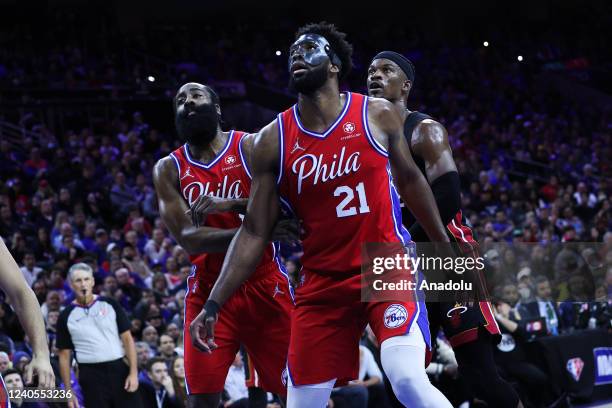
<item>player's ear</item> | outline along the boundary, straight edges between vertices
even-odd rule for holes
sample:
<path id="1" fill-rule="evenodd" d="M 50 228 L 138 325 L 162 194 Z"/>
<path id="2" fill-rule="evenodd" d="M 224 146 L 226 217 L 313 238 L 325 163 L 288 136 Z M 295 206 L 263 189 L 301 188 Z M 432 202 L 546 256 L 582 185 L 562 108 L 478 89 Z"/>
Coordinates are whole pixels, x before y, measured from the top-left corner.
<path id="1" fill-rule="evenodd" d="M 340 73 L 340 68 L 336 65 L 330 62 L 330 72 L 338 74 Z"/>
<path id="2" fill-rule="evenodd" d="M 215 104 L 216 112 L 219 117 L 221 117 L 221 109 L 219 104 Z"/>
<path id="3" fill-rule="evenodd" d="M 410 80 L 406 80 L 403 85 L 402 88 L 402 92 L 405 92 L 407 95 L 410 91 L 412 86 L 412 82 Z"/>

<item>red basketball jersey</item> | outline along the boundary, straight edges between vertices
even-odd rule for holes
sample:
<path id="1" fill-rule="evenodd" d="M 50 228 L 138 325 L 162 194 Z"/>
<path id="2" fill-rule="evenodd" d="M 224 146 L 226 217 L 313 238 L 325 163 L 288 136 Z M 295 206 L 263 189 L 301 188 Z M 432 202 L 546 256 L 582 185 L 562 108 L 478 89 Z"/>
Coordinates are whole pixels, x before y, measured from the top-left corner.
<path id="1" fill-rule="evenodd" d="M 241 143 L 246 133 L 232 130 L 229 134 L 227 141 L 221 152 L 208 164 L 200 163 L 192 157 L 186 144 L 177 149 L 169 155 L 174 159 L 178 170 L 180 193 L 189 206 L 203 194 L 215 197 L 230 199 L 248 198 L 251 184 L 250 174 L 242 150 Z M 216 279 L 220 272 L 225 257 L 225 253 L 204 253 L 190 257 L 193 267 L 198 278 Z M 233 212 L 206 215 L 204 226 L 225 229 L 239 228 L 243 222 L 240 214 Z M 279 260 L 279 250 L 278 243 L 271 243 L 266 250 L 257 270 L 251 279 L 256 278 L 259 273 L 263 273 L 265 269 L 259 267 L 270 262 L 276 263 L 280 272 L 287 275 Z"/>
<path id="2" fill-rule="evenodd" d="M 355 93 L 347 93 L 345 106 L 336 121 L 323 133 L 312 132 L 304 128 L 300 122 L 297 104 L 278 115 L 281 162 L 278 181 L 281 200 L 285 207 L 302 221 L 304 232 L 303 241 L 304 253 L 302 260 L 304 268 L 322 273 L 358 273 L 360 269 L 362 245 L 367 242 L 377 243 L 408 243 L 410 239 L 409 233 L 402 225 L 399 197 L 393 184 L 387 152 L 372 136 L 368 127 L 368 97 Z"/>

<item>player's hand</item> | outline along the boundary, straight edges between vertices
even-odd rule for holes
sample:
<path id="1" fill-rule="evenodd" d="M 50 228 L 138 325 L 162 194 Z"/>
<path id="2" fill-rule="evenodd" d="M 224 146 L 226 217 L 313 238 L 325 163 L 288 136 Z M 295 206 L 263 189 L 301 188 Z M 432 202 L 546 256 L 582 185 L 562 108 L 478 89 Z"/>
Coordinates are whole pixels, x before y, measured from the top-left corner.
<path id="1" fill-rule="evenodd" d="M 224 212 L 228 212 L 232 210 L 232 204 L 231 200 L 209 196 L 204 194 L 199 196 L 197 200 L 191 205 L 189 210 L 186 211 L 186 215 L 191 216 L 193 226 L 198 227 L 203 224 L 206 217 L 209 214 Z"/>
<path id="2" fill-rule="evenodd" d="M 24 378 L 26 384 L 31 385 L 33 381 L 33 377 L 35 374 L 38 378 L 38 388 L 55 388 L 55 376 L 49 360 L 49 355 L 34 355 L 32 361 L 25 367 Z"/>
<path id="3" fill-rule="evenodd" d="M 137 373 L 130 373 L 126 379 L 125 382 L 124 389 L 129 392 L 133 392 L 137 391 L 139 384 L 138 377 Z"/>
<path id="4" fill-rule="evenodd" d="M 202 310 L 189 326 L 189 329 L 193 346 L 199 350 L 210 354 L 217 346 L 214 340 L 214 327 L 218 319 L 218 315 L 220 306 L 215 302 L 209 299 L 205 304 Z"/>
<path id="5" fill-rule="evenodd" d="M 272 234 L 272 241 L 288 242 L 292 242 L 299 241 L 300 231 L 299 225 L 296 219 L 283 219 L 278 221 Z"/>

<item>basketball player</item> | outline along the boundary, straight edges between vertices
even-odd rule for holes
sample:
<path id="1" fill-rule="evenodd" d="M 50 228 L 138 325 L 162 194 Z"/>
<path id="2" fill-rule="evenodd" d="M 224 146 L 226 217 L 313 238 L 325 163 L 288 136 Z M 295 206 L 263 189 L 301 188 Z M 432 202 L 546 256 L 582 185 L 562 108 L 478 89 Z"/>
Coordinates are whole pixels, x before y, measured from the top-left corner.
<path id="1" fill-rule="evenodd" d="M 420 170 L 430 183 L 442 221 L 447 225 L 447 232 L 451 240 L 459 242 L 458 248 L 477 248 L 477 242 L 461 211 L 460 180 L 444 126 L 424 113 L 408 110 L 407 101 L 415 76 L 413 64 L 401 54 L 391 51 L 383 51 L 375 56 L 368 69 L 367 85 L 370 97 L 383 97 L 393 103 L 404 121 L 404 133 L 414 159 Z M 500 332 L 488 301 L 482 301 L 477 305 L 472 306 L 445 302 L 428 302 L 427 307 L 431 334 L 436 337 L 441 325 L 455 352 L 460 371 L 478 397 L 486 401 L 490 406 L 516 408 L 520 399 L 511 386 L 498 375 L 493 357 L 493 345 L 500 341 Z M 422 227 L 417 221 L 408 228 L 414 242 L 425 242 L 429 240 Z"/>
<path id="2" fill-rule="evenodd" d="M 241 343 L 246 347 L 264 389 L 277 394 L 286 395 L 286 387 L 281 383 L 289 340 L 291 297 L 287 276 L 279 261 L 278 243 L 268 243 L 253 275 L 228 302 L 226 311 L 219 321 L 217 328 L 218 351 L 213 354 L 200 352 L 193 346 L 188 328 L 192 320 L 201 310 L 220 271 L 227 248 L 242 221 L 238 213 L 245 211 L 250 188 L 249 168 L 245 159 L 250 150 L 250 143 L 242 131 L 223 132 L 218 121 L 221 113 L 218 96 L 210 87 L 196 83 L 186 83 L 179 90 L 174 99 L 176 133 L 187 142 L 155 165 L 154 182 L 158 198 L 161 217 L 176 240 L 190 255 L 193 271 L 189 277 L 185 305 L 185 328 L 184 337 L 186 384 L 189 406 L 217 408 L 229 368 Z"/>
<path id="3" fill-rule="evenodd" d="M 25 367 L 24 376 L 26 384 L 32 384 L 34 375 L 38 377 L 38 388 L 55 388 L 55 377 L 50 363 L 46 332 L 44 323 L 38 302 L 32 290 L 27 284 L 17 264 L 11 255 L 2 238 L 0 238 L 0 287 L 5 293 L 19 319 L 24 330 L 31 342 L 33 353 L 31 362 Z M 0 408 L 11 407 L 5 385 L 0 376 Z"/>
<path id="4" fill-rule="evenodd" d="M 424 303 L 415 298 L 393 302 L 360 302 L 360 274 L 362 243 L 369 242 L 409 244 L 411 238 L 401 224 L 399 202 L 390 172 L 402 197 L 434 241 L 449 242 L 439 217 L 430 188 L 411 158 L 408 146 L 404 138 L 401 118 L 390 102 L 353 93 L 339 93 L 339 80 L 350 71 L 352 47 L 332 24 L 309 24 L 299 30 L 289 53 L 290 84 L 298 93 L 298 103 L 280 115 L 257 135 L 252 154 L 253 184 L 244 223 L 232 241 L 221 273 L 202 312 L 192 323 L 192 338 L 202 349 L 214 349 L 219 324 L 228 310 L 228 299 L 253 272 L 275 224 L 281 200 L 302 223 L 304 251 L 295 308 L 292 314 L 291 340 L 288 358 L 288 392 L 287 403 L 289 408 L 324 408 L 333 387 L 358 377 L 359 338 L 368 322 L 381 344 L 383 367 L 399 400 L 406 406 L 444 408 L 452 405 L 429 381 L 424 369 L 429 334 Z"/>

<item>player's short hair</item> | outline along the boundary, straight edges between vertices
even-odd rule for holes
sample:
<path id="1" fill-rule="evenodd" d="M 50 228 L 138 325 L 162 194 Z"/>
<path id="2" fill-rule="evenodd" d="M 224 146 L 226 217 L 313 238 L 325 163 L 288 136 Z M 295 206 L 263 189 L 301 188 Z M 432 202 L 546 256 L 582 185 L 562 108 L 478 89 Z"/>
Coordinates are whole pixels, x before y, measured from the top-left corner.
<path id="1" fill-rule="evenodd" d="M 353 47 L 346 39 L 346 33 L 340 32 L 334 24 L 328 23 L 323 21 L 318 23 L 311 23 L 299 28 L 296 34 L 296 39 L 305 34 L 317 34 L 323 36 L 330 44 L 333 51 L 338 57 L 342 64 L 340 68 L 339 79 L 342 79 L 346 77 L 352 69 L 353 65 L 352 59 Z"/>
<path id="2" fill-rule="evenodd" d="M 204 89 L 208 92 L 211 98 L 212 103 L 215 105 L 220 105 L 220 99 L 218 95 L 215 90 L 211 87 L 207 85 L 204 85 Z"/>

